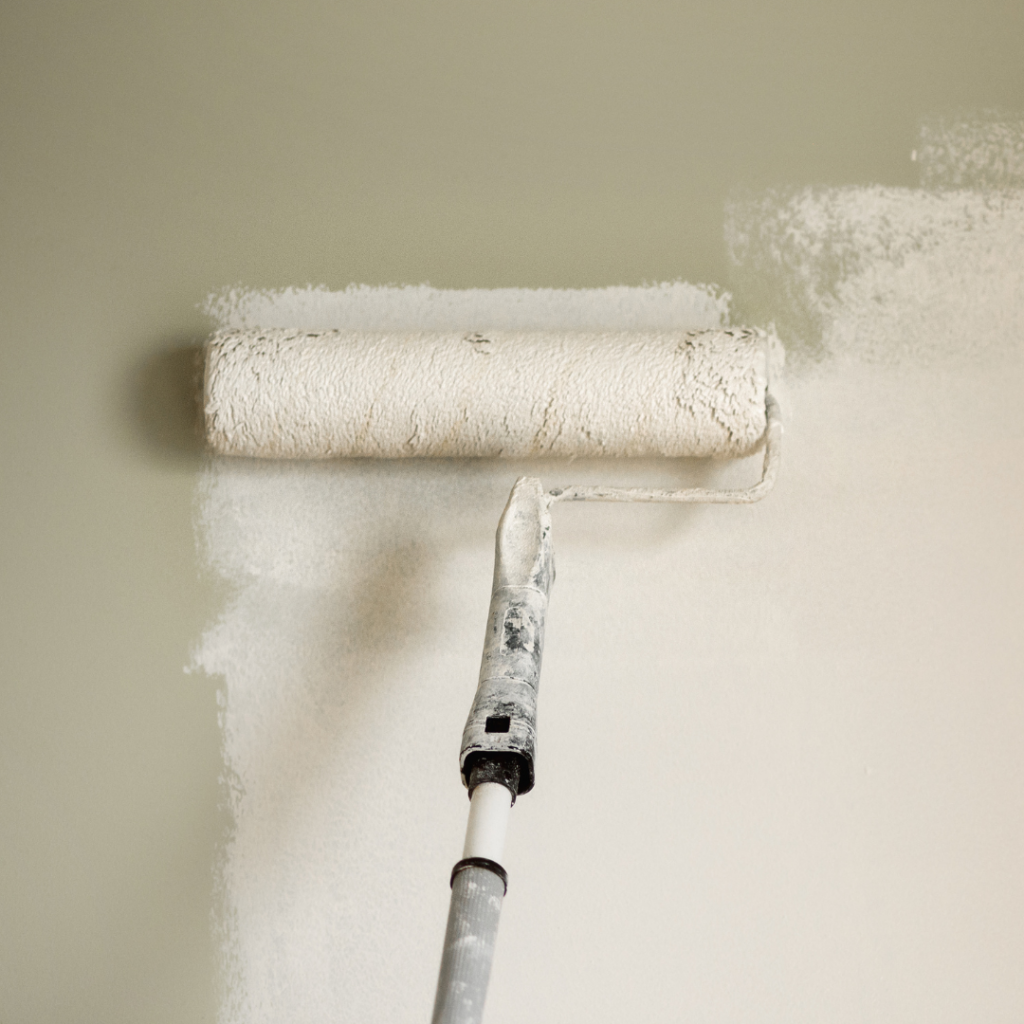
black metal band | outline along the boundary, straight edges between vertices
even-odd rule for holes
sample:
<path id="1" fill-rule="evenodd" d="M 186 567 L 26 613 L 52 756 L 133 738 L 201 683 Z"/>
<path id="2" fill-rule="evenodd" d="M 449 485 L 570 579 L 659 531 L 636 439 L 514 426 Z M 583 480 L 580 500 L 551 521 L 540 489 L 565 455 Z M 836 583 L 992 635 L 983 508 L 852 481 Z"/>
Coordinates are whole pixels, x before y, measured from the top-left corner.
<path id="1" fill-rule="evenodd" d="M 509 790 L 514 806 L 523 775 L 523 757 L 514 753 L 497 753 L 477 752 L 468 757 L 465 772 L 465 778 L 470 798 L 477 785 L 492 782 L 502 784 Z"/>
<path id="2" fill-rule="evenodd" d="M 452 870 L 450 884 L 453 888 L 456 875 L 467 868 L 472 867 L 477 867 L 485 869 L 498 876 L 504 887 L 503 895 L 507 894 L 508 878 L 505 869 L 499 864 L 491 859 L 480 857 L 470 857 L 461 860 L 455 864 Z"/>

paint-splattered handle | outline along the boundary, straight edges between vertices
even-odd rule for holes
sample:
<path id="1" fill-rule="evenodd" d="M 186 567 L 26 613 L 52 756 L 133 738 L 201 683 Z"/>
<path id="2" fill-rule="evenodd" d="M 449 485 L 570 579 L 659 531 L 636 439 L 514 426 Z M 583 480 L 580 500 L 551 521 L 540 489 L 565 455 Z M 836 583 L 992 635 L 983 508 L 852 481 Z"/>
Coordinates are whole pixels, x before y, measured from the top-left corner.
<path id="1" fill-rule="evenodd" d="M 504 879 L 491 868 L 460 862 L 452 880 L 452 894 L 432 1024 L 481 1024 L 505 886 Z"/>
<path id="2" fill-rule="evenodd" d="M 546 613 L 554 573 L 549 498 L 536 478 L 520 478 L 515 484 L 497 530 L 494 580 L 477 693 L 465 726 L 460 756 L 460 767 L 465 784 L 472 790 L 474 768 L 482 764 L 515 763 L 517 779 L 512 796 L 528 792 L 533 787 L 536 737 L 536 709 Z"/>

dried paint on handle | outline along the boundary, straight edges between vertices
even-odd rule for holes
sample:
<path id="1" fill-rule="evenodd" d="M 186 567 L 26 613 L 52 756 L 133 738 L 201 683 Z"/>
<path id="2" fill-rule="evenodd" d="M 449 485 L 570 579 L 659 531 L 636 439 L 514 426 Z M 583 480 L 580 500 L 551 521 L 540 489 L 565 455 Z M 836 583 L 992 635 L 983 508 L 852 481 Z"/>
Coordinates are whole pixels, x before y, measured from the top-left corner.
<path id="1" fill-rule="evenodd" d="M 520 767 L 516 787 L 517 793 L 526 793 L 534 786 L 534 763 L 536 740 L 536 709 L 547 603 L 554 573 L 549 500 L 537 478 L 520 478 L 515 484 L 497 529 L 494 580 L 477 691 L 464 730 L 459 762 L 464 781 L 468 787 L 474 762 L 496 757 L 516 757 Z"/>

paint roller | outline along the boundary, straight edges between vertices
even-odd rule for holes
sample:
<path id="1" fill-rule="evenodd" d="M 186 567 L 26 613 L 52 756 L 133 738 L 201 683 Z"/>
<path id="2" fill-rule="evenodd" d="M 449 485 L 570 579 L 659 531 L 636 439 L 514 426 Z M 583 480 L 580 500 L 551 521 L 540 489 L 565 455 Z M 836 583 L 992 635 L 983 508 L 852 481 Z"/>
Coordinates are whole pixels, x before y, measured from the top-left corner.
<path id="1" fill-rule="evenodd" d="M 781 425 L 778 406 L 770 391 L 770 372 L 782 353 L 775 336 L 751 329 L 593 333 L 574 332 L 400 333 L 277 330 L 217 332 L 207 345 L 204 396 L 206 435 L 214 454 L 288 459 L 449 457 L 744 457 L 764 449 L 761 479 L 750 488 L 729 490 L 629 488 L 569 485 L 545 491 L 537 478 L 516 481 L 497 530 L 493 585 L 478 686 L 463 733 L 459 765 L 471 804 L 462 858 L 452 868 L 450 905 L 432 1024 L 480 1024 L 507 878 L 501 859 L 511 806 L 535 784 L 536 711 L 546 609 L 554 576 L 551 506 L 565 500 L 749 503 L 761 499 L 772 487 L 778 468 Z"/>

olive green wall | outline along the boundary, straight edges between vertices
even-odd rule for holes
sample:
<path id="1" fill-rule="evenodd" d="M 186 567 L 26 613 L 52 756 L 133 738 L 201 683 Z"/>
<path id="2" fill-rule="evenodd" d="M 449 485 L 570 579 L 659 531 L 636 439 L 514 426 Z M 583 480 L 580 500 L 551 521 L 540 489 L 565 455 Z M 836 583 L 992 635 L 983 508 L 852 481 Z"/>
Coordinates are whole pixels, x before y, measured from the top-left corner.
<path id="1" fill-rule="evenodd" d="M 1024 5 L 1004 2 L 594 2 L 300 3 L 5 3 L 0 11 L 0 356 L 2 599 L 0 669 L 0 1016 L 6 1022 L 209 1022 L 216 1014 L 211 920 L 213 861 L 225 824 L 218 809 L 219 744 L 214 683 L 181 674 L 191 646 L 220 603 L 216 583 L 198 575 L 191 518 L 199 454 L 189 421 L 190 347 L 208 328 L 197 304 L 220 286 L 422 282 L 444 287 L 585 286 L 679 279 L 729 284 L 722 223 L 726 197 L 773 184 L 917 183 L 909 155 L 920 116 L 957 107 L 1024 109 Z"/>

